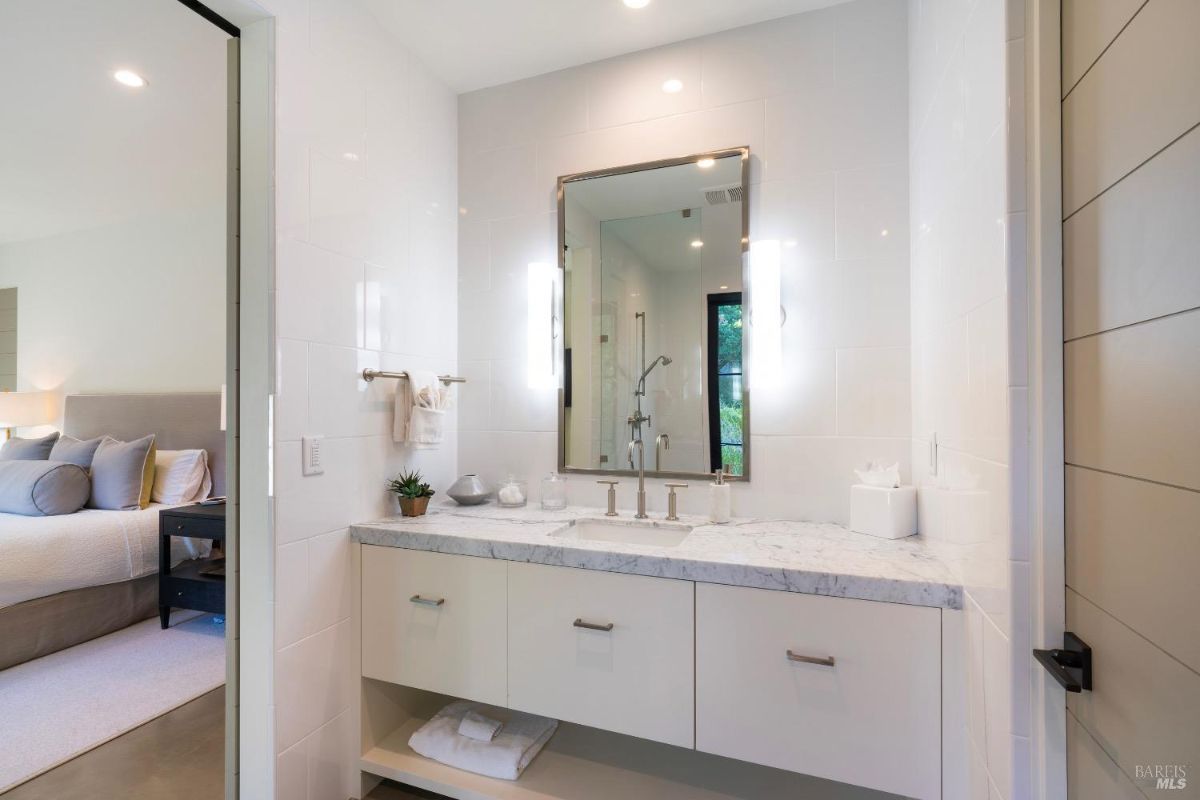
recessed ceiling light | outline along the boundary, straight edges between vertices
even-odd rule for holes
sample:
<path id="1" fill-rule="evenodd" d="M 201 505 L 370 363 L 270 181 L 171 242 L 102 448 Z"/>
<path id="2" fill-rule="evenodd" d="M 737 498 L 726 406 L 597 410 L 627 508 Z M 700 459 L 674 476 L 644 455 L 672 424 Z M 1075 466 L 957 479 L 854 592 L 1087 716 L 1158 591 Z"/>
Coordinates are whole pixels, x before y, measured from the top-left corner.
<path id="1" fill-rule="evenodd" d="M 640 9 L 645 7 L 649 4 L 650 0 L 623 0 L 624 5 L 632 9 Z"/>
<path id="2" fill-rule="evenodd" d="M 698 239 L 691 242 L 691 247 L 695 248 L 699 248 L 703 247 L 703 241 Z"/>
<path id="3" fill-rule="evenodd" d="M 883 237 L 887 237 L 889 233 L 888 229 L 882 229 L 880 235 Z"/>
<path id="4" fill-rule="evenodd" d="M 696 163 L 699 168 L 706 169 L 713 167 L 715 163 L 715 159 L 711 158 L 700 158 Z"/>
<path id="5" fill-rule="evenodd" d="M 354 162 L 359 161 L 359 154 L 352 152 L 347 152 L 343 153 L 343 160 Z"/>
<path id="6" fill-rule="evenodd" d="M 719 289 L 723 290 L 727 290 L 729 288 L 728 285 L 721 285 L 720 284 Z"/>
<path id="7" fill-rule="evenodd" d="M 114 79 L 123 85 L 135 88 L 140 88 L 147 85 L 147 81 L 140 75 L 130 70 L 124 69 L 120 69 L 113 73 Z"/>
<path id="8" fill-rule="evenodd" d="M 683 88 L 683 84 L 681 80 L 672 78 L 665 81 L 662 85 L 662 91 L 671 94 L 680 92 Z"/>

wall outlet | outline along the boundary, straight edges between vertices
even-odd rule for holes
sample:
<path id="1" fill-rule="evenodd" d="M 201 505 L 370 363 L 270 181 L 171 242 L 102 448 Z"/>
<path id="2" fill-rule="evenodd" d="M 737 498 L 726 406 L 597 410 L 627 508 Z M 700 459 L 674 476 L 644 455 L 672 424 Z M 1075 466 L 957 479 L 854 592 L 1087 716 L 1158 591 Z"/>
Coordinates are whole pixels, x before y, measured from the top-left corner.
<path id="1" fill-rule="evenodd" d="M 323 474 L 322 449 L 323 436 L 303 436 L 302 443 L 303 475 L 307 476 Z"/>

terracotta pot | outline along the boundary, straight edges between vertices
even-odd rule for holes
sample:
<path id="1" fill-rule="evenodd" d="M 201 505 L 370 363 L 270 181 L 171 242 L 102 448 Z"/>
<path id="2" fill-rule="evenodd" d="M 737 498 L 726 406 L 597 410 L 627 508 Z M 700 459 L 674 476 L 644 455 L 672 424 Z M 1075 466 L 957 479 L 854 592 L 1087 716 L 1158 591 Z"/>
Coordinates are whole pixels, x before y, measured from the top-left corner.
<path id="1" fill-rule="evenodd" d="M 399 504 L 402 515 L 408 517 L 420 516 L 426 514 L 430 498 L 426 497 L 413 498 L 399 497 Z"/>

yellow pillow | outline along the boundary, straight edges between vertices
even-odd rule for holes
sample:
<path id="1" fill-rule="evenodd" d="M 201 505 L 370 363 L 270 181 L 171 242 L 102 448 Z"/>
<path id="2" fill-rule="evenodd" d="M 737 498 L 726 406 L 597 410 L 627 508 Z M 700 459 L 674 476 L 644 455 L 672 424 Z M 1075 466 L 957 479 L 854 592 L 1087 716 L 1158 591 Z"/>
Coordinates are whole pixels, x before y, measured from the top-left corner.
<path id="1" fill-rule="evenodd" d="M 148 451 L 142 474 L 142 486 L 139 500 L 141 509 L 145 509 L 149 506 L 154 482 L 155 472 L 156 450 L 156 443 L 152 442 Z"/>

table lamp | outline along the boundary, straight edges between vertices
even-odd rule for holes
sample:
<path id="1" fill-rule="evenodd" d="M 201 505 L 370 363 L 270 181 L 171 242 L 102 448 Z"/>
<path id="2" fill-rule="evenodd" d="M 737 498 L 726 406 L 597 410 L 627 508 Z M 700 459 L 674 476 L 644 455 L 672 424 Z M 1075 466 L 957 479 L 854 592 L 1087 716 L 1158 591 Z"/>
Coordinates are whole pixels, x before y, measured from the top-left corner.
<path id="1" fill-rule="evenodd" d="M 0 427 L 5 430 L 4 440 L 11 438 L 13 428 L 50 424 L 57 419 L 57 410 L 54 400 L 54 393 L 46 391 L 26 391 L 24 392 L 0 392 Z"/>

